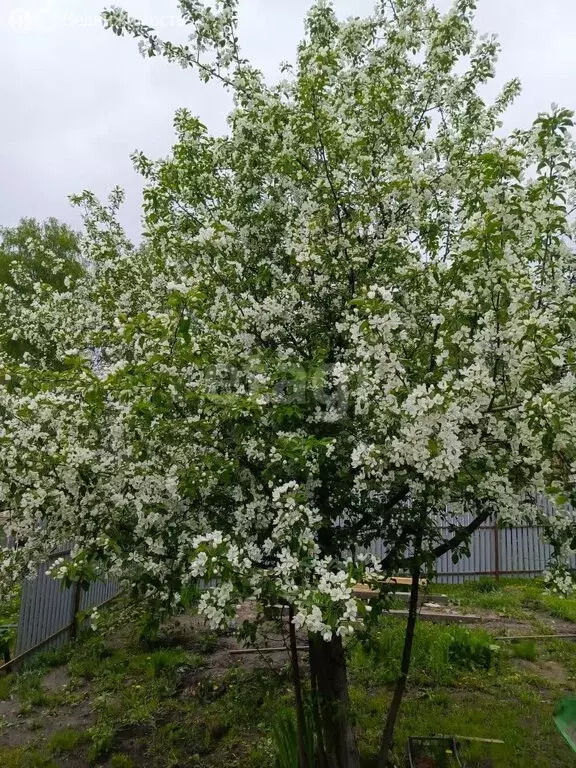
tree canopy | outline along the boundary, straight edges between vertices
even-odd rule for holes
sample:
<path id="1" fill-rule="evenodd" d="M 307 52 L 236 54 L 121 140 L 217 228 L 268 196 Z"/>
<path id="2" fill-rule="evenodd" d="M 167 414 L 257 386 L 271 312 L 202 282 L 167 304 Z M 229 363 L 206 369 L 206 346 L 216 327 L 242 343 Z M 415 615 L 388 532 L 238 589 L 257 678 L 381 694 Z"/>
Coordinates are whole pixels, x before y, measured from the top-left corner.
<path id="1" fill-rule="evenodd" d="M 47 296 L 66 292 L 84 272 L 80 254 L 80 235 L 63 223 L 52 217 L 41 223 L 31 218 L 24 218 L 14 227 L 0 227 L 0 344 L 6 354 L 19 361 L 32 361 L 42 354 L 54 359 L 50 348 L 50 328 L 43 325 L 41 308 L 46 302 Z M 36 301 L 42 295 L 42 301 Z"/>
<path id="2" fill-rule="evenodd" d="M 361 628 L 367 608 L 351 594 L 357 579 L 369 580 L 417 562 L 424 568 L 442 551 L 457 550 L 490 514 L 510 522 L 536 514 L 529 496 L 537 489 L 563 502 L 574 498 L 576 285 L 573 211 L 576 205 L 575 151 L 570 111 L 555 107 L 527 128 L 502 136 L 500 117 L 520 88 L 513 80 L 491 104 L 479 94 L 494 74 L 498 45 L 492 37 L 478 37 L 473 26 L 474 0 L 460 0 L 444 15 L 424 0 L 380 1 L 370 18 L 339 21 L 329 3 L 317 1 L 310 12 L 295 66 L 284 66 L 283 79 L 272 86 L 240 55 L 236 29 L 237 2 L 220 0 L 212 10 L 193 0 L 179 3 L 193 34 L 189 45 L 170 44 L 117 8 L 104 15 L 114 32 L 136 36 L 145 55 L 162 55 L 221 83 L 235 96 L 226 136 L 214 136 L 186 109 L 175 116 L 176 142 L 169 158 L 156 162 L 137 152 L 133 161 L 146 180 L 144 200 L 145 246 L 134 250 L 115 219 L 120 191 L 104 206 L 88 193 L 76 199 L 85 211 L 87 235 L 82 256 L 94 267 L 47 307 L 34 287 L 34 299 L 61 329 L 57 350 L 63 370 L 12 371 L 12 387 L 0 390 L 4 420 L 0 444 L 2 496 L 22 548 L 5 554 L 1 569 L 6 581 L 62 540 L 75 539 L 76 559 L 54 565 L 56 575 L 112 568 L 156 611 L 176 609 L 199 578 L 218 578 L 218 585 L 201 597 L 201 609 L 216 627 L 232 618 L 239 602 L 250 596 L 293 604 L 296 624 L 329 643 Z M 562 558 L 572 545 L 573 521 L 560 512 L 547 526 L 557 546 L 556 584 L 568 586 Z M 452 541 L 440 537 L 447 504 L 469 514 L 469 525 L 454 524 Z M 376 536 L 383 539 L 387 553 L 381 561 L 361 552 Z"/>

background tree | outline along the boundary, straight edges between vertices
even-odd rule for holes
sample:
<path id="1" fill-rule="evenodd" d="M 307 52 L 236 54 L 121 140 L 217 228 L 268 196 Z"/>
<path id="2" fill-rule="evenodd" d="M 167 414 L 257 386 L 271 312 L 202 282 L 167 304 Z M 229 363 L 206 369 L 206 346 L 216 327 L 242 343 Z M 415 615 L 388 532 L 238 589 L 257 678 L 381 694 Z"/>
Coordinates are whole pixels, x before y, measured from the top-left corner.
<path id="1" fill-rule="evenodd" d="M 50 326 L 43 326 L 43 317 L 34 304 L 37 295 L 43 291 L 47 294 L 66 292 L 83 273 L 85 268 L 80 258 L 80 235 L 65 224 L 52 217 L 41 223 L 32 218 L 24 218 L 14 227 L 0 227 L 0 342 L 3 352 L 16 360 L 29 362 L 48 352 L 50 331 Z M 48 353 L 52 360 L 54 354 Z M 42 304 L 47 303 L 44 297 Z"/>
<path id="2" fill-rule="evenodd" d="M 22 562 L 38 562 L 55 543 L 72 538 L 78 543 L 72 563 L 55 563 L 54 574 L 114 570 L 157 617 L 182 605 L 199 577 L 218 579 L 218 586 L 201 597 L 200 609 L 214 626 L 227 624 L 244 598 L 292 604 L 296 626 L 309 633 L 312 678 L 319 693 L 319 718 L 325 766 L 357 767 L 360 757 L 350 723 L 344 639 L 362 627 L 370 611 L 352 592 L 360 578 L 386 590 L 379 577 L 405 567 L 416 576 L 448 550 L 458 555 L 470 535 L 491 514 L 506 522 L 536 515 L 528 495 L 536 488 L 564 501 L 574 494 L 574 342 L 576 311 L 572 210 L 576 204 L 571 114 L 559 108 L 538 117 L 531 129 L 499 137 L 500 115 L 519 89 L 513 81 L 491 105 L 485 104 L 478 91 L 493 75 L 497 44 L 474 33 L 472 0 L 459 0 L 445 16 L 423 0 L 381 1 L 370 18 L 340 22 L 325 1 L 313 5 L 294 69 L 285 67 L 286 79 L 272 87 L 239 55 L 235 1 L 221 0 L 213 11 L 192 0 L 179 3 L 192 31 L 191 44 L 180 46 L 161 41 L 151 29 L 116 8 L 104 15 L 111 29 L 138 37 L 143 53 L 165 56 L 223 83 L 235 95 L 228 136 L 212 137 L 198 119 L 183 109 L 176 116 L 177 141 L 170 158 L 156 163 L 137 153 L 134 164 L 145 177 L 145 248 L 133 249 L 115 219 L 120 192 L 104 207 L 89 193 L 76 199 L 86 212 L 85 258 L 94 268 L 47 310 L 66 325 L 66 341 L 56 347 L 67 367 L 19 379 L 18 386 L 0 390 L 5 416 L 0 451 L 3 495 L 17 533 L 27 544 L 2 560 L 4 582 L 19 575 Z M 548 524 L 560 556 L 570 545 L 573 522 L 560 514 Z M 469 524 L 452 523 L 452 539 L 442 540 L 447 503 L 469 515 Z M 386 542 L 382 561 L 361 553 L 376 535 Z M 384 737 L 380 762 L 386 762 L 394 714 Z"/>

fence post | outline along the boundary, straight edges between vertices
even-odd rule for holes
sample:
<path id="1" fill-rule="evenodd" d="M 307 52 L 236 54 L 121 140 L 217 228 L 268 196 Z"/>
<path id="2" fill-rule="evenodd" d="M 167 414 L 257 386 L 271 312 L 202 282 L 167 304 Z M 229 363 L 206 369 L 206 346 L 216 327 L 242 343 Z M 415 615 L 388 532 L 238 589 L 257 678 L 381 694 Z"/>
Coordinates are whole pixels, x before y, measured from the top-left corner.
<path id="1" fill-rule="evenodd" d="M 78 616 L 80 605 L 81 589 L 79 581 L 74 581 L 71 587 L 72 593 L 72 603 L 70 623 L 70 638 L 72 641 L 76 640 L 78 632 Z"/>
<path id="2" fill-rule="evenodd" d="M 497 582 L 500 580 L 500 559 L 499 536 L 499 529 L 498 524 L 496 519 L 493 519 L 494 545 L 494 570 L 495 578 Z"/>

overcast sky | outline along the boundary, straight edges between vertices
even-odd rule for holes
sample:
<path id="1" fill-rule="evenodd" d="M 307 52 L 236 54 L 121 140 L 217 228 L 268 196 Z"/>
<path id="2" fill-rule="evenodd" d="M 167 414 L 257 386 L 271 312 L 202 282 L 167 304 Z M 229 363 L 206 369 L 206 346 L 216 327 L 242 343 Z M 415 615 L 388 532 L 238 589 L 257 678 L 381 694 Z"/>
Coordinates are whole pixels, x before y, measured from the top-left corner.
<path id="1" fill-rule="evenodd" d="M 0 0 L 0 225 L 14 225 L 21 216 L 47 217 L 53 215 L 77 225 L 78 215 L 68 202 L 68 195 L 88 188 L 103 197 L 115 184 L 125 187 L 128 199 L 122 217 L 131 235 L 137 237 L 139 230 L 140 181 L 132 169 L 128 155 L 137 147 L 153 158 L 167 154 L 173 138 L 172 117 L 177 107 L 188 106 L 214 131 L 223 132 L 229 103 L 226 95 L 215 85 L 201 85 L 192 73 L 158 59 L 142 60 L 133 40 L 115 36 L 101 27 L 99 15 L 107 0 Z M 480 31 L 498 33 L 503 49 L 495 88 L 514 75 L 521 78 L 524 92 L 507 116 L 506 127 L 527 126 L 538 111 L 546 110 L 553 102 L 576 109 L 576 0 L 479 0 L 477 24 Z M 280 61 L 293 59 L 295 46 L 302 34 L 304 15 L 312 0 L 240 0 L 241 20 L 240 37 L 244 54 L 273 79 Z M 164 38 L 181 39 L 185 31 L 180 24 L 174 0 L 115 0 L 117 4 L 158 28 Z M 374 0 L 334 0 L 338 12 L 344 16 L 365 14 L 371 10 Z M 437 0 L 439 7 L 447 8 L 451 0 Z"/>

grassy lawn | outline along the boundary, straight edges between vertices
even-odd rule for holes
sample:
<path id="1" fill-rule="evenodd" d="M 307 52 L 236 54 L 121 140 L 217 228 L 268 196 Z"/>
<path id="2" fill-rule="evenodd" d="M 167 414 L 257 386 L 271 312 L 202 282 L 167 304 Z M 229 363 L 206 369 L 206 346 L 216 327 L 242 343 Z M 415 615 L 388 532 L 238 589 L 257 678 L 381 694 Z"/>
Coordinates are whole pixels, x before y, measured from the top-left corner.
<path id="1" fill-rule="evenodd" d="M 197 628 L 192 632 L 168 630 L 159 641 L 147 647 L 138 642 L 134 619 L 129 609 L 119 604 L 106 613 L 106 626 L 73 647 L 40 656 L 21 674 L 0 679 L 0 765 L 9 768 L 79 768 L 86 766 L 173 768 L 180 766 L 235 766 L 239 768 L 269 768 L 276 765 L 273 727 L 293 701 L 285 656 L 269 667 L 258 655 L 238 658 L 227 653 L 233 640 Z M 576 691 L 576 656 L 572 640 L 497 642 L 482 626 L 464 627 L 419 623 L 411 679 L 398 730 L 397 764 L 403 766 L 404 746 L 409 735 L 455 734 L 504 740 L 504 745 L 489 745 L 493 765 L 505 768 L 559 768 L 576 764 L 576 758 L 556 730 L 552 718 L 555 704 L 563 695 Z M 398 618 L 383 618 L 365 639 L 357 639 L 349 646 L 351 686 L 355 723 L 367 766 L 377 747 L 385 711 L 398 670 L 404 627 Z M 576 599 L 562 600 L 546 595 L 538 582 L 504 582 L 496 588 L 483 583 L 438 588 L 464 609 L 487 613 L 487 627 L 497 613 L 504 623 L 511 616 L 524 633 L 558 631 L 556 623 L 576 620 Z M 468 757 L 472 766 L 480 766 L 478 744 Z"/>
<path id="2" fill-rule="evenodd" d="M 537 579 L 502 579 L 498 582 L 490 578 L 484 578 L 474 582 L 470 581 L 463 584 L 447 584 L 431 585 L 428 591 L 446 593 L 454 603 L 466 610 L 482 609 L 497 612 L 500 616 L 529 620 L 538 618 L 538 614 L 542 614 L 542 618 L 554 618 L 576 623 L 576 598 L 569 599 L 546 593 L 543 582 Z"/>

